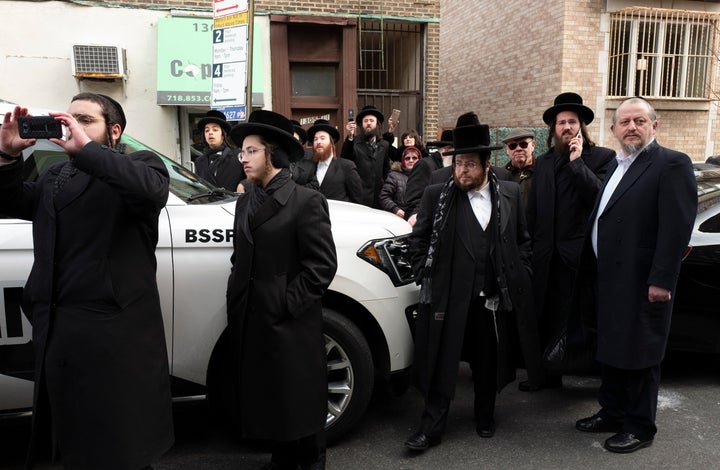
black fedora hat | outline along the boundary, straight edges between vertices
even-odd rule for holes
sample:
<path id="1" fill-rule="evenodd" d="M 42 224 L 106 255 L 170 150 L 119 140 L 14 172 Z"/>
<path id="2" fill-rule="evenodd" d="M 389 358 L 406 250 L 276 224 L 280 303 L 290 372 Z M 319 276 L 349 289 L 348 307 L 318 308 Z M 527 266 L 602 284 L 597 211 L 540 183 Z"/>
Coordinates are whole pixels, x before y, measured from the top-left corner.
<path id="1" fill-rule="evenodd" d="M 204 129 L 207 124 L 212 123 L 218 124 L 221 128 L 226 134 L 230 132 L 231 127 L 229 123 L 227 122 L 225 114 L 220 111 L 215 110 L 211 110 L 206 113 L 206 116 L 199 120 L 197 126 L 200 131 L 204 133 Z"/>
<path id="2" fill-rule="evenodd" d="M 453 143 L 454 149 L 451 151 L 443 152 L 443 155 L 453 155 L 471 153 L 488 153 L 493 150 L 497 150 L 502 148 L 502 146 L 490 146 L 490 139 L 489 126 L 484 124 L 471 125 L 453 128 Z"/>
<path id="3" fill-rule="evenodd" d="M 294 132 L 298 134 L 300 141 L 301 144 L 304 145 L 307 143 L 308 139 L 308 135 L 301 125 L 299 121 L 295 120 L 291 120 L 292 125 L 293 123 Z"/>
<path id="4" fill-rule="evenodd" d="M 588 107 L 583 104 L 583 99 L 579 94 L 571 92 L 566 92 L 558 95 L 554 101 L 554 105 L 546 110 L 543 115 L 543 120 L 547 125 L 551 125 L 559 113 L 563 111 L 571 111 L 577 113 L 580 119 L 587 125 L 593 121 L 594 117 L 594 112 Z"/>
<path id="5" fill-rule="evenodd" d="M 373 105 L 368 105 L 363 107 L 361 111 L 357 114 L 356 119 L 356 124 L 360 125 L 362 123 L 362 119 L 367 115 L 372 115 L 377 118 L 378 124 L 382 124 L 384 121 L 384 117 L 382 113 Z"/>
<path id="6" fill-rule="evenodd" d="M 248 122 L 235 125 L 230 132 L 230 137 L 238 147 L 242 146 L 243 140 L 249 135 L 260 135 L 268 141 L 279 146 L 285 150 L 289 157 L 290 161 L 300 160 L 304 155 L 304 150 L 300 142 L 294 137 L 293 133 L 294 129 L 291 121 L 283 115 L 267 110 L 256 110 L 251 113 L 248 119 Z"/>
<path id="7" fill-rule="evenodd" d="M 448 130 L 443 130 L 439 141 L 431 141 L 426 143 L 426 147 L 430 147 L 441 148 L 451 146 L 453 146 L 453 138 L 452 129 Z"/>
<path id="8" fill-rule="evenodd" d="M 322 119 L 318 119 L 314 122 L 313 126 L 308 129 L 308 139 L 312 141 L 315 135 L 318 131 L 325 131 L 330 135 L 334 142 L 338 141 L 340 137 L 339 131 L 335 127 L 330 124 L 328 120 Z"/>

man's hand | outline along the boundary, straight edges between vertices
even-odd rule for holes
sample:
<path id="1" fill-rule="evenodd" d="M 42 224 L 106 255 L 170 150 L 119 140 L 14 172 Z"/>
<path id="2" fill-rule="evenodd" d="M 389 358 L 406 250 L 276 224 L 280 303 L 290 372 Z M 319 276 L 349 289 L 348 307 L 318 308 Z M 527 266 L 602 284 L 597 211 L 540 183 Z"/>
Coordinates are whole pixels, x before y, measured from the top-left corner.
<path id="1" fill-rule="evenodd" d="M 346 137 L 352 139 L 354 136 L 357 125 L 355 121 L 349 121 L 346 125 Z"/>
<path id="2" fill-rule="evenodd" d="M 398 123 L 391 117 L 389 117 L 388 120 L 388 129 L 390 133 L 394 133 Z"/>
<path id="3" fill-rule="evenodd" d="M 417 214 L 414 214 L 409 217 L 408 222 L 411 226 L 414 226 L 416 222 L 417 218 Z"/>
<path id="4" fill-rule="evenodd" d="M 405 211 L 401 209 L 399 209 L 394 213 L 398 216 L 402 218 L 404 218 L 405 214 Z"/>
<path id="5" fill-rule="evenodd" d="M 17 122 L 18 118 L 22 116 L 30 116 L 27 108 L 16 106 L 13 111 L 5 114 L 3 119 L 2 126 L 0 126 L 0 151 L 11 156 L 20 156 L 23 150 L 35 144 L 36 139 L 22 139 L 19 135 L 19 128 Z"/>
<path id="6" fill-rule="evenodd" d="M 648 292 L 648 299 L 650 303 L 659 302 L 665 302 L 670 301 L 672 297 L 671 295 L 671 291 L 663 288 L 650 285 Z"/>
<path id="7" fill-rule="evenodd" d="M 92 140 L 86 133 L 84 127 L 79 124 L 74 117 L 69 114 L 62 112 L 54 112 L 49 114 L 67 127 L 66 140 L 54 138 L 50 140 L 63 148 L 68 155 L 74 156 L 86 145 Z"/>

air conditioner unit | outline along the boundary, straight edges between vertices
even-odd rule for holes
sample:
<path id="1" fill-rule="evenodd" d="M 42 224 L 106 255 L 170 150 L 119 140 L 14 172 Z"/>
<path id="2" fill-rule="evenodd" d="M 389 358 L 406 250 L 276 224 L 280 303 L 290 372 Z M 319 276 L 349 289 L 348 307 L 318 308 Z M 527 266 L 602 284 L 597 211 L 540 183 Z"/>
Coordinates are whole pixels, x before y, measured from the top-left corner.
<path id="1" fill-rule="evenodd" d="M 81 45 L 73 45 L 72 67 L 74 76 L 84 78 L 117 79 L 121 79 L 125 77 L 125 50 L 117 46 Z"/>

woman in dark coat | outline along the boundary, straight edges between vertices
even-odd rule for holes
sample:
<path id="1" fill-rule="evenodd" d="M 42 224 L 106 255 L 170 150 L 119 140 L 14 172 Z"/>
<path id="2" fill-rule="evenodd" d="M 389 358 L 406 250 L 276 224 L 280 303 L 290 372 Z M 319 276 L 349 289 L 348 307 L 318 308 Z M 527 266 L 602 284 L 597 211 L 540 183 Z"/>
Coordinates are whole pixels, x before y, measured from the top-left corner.
<path id="1" fill-rule="evenodd" d="M 173 431 L 170 386 L 165 337 L 156 280 L 155 248 L 158 240 L 158 217 L 168 197 L 168 171 L 155 153 L 143 151 L 124 156 L 112 150 L 126 123 L 120 104 L 103 95 L 85 93 L 75 97 L 67 113 L 52 113 L 69 130 L 67 140 L 52 139 L 66 150 L 72 160 L 49 168 L 35 183 L 22 183 L 23 159 L 0 168 L 0 191 L 4 214 L 33 221 L 34 264 L 25 288 L 25 308 L 32 318 L 35 353 L 35 385 L 32 444 L 29 454 L 29 465 L 52 430 L 52 442 L 57 444 L 65 468 L 137 470 L 154 462 L 173 444 Z M 35 142 L 18 138 L 16 120 L 24 111 L 17 106 L 12 121 L 7 115 L 0 131 L 0 151 L 13 155 Z"/>
<path id="2" fill-rule="evenodd" d="M 388 175 L 380 193 L 380 204 L 382 209 L 404 218 L 405 214 L 405 204 L 404 199 L 405 191 L 409 174 L 416 162 L 421 158 L 421 151 L 415 147 L 407 147 L 403 153 L 400 163 L 394 162 L 391 166 L 391 171 Z"/>
<path id="3" fill-rule="evenodd" d="M 270 440 L 273 444 L 272 468 L 324 468 L 325 454 L 324 429 L 327 413 L 327 375 L 321 299 L 336 271 L 336 253 L 331 231 L 327 202 L 321 193 L 298 185 L 291 179 L 288 161 L 302 159 L 303 149 L 292 136 L 292 123 L 281 115 L 268 111 L 254 111 L 248 123 L 235 126 L 231 132 L 233 140 L 241 144 L 244 165 L 250 182 L 246 195 L 238 199 L 235 216 L 235 238 L 231 273 L 228 283 L 227 299 L 229 336 L 236 369 L 232 373 L 236 381 L 242 436 Z"/>

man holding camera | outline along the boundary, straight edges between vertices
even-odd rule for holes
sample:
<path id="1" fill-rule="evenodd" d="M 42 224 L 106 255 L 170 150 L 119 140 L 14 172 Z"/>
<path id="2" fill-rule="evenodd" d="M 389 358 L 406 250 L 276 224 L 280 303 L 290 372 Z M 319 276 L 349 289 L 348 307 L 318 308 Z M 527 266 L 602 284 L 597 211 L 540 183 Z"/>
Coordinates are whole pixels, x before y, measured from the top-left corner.
<path id="1" fill-rule="evenodd" d="M 5 115 L 0 128 L 0 196 L 3 215 L 33 221 L 34 263 L 24 291 L 23 308 L 32 320 L 35 355 L 35 384 L 32 440 L 27 464 L 32 465 L 44 443 L 56 445 L 65 467 L 139 470 L 153 464 L 174 442 L 169 374 L 163 324 L 157 287 L 155 249 L 158 239 L 158 217 L 168 198 L 169 178 L 164 164 L 154 153 L 147 151 L 124 155 L 114 150 L 127 123 L 121 106 L 113 99 L 101 94 L 83 93 L 74 97 L 67 113 L 50 113 L 54 119 L 67 128 L 66 139 L 50 138 L 67 152 L 69 161 L 52 166 L 34 182 L 23 182 L 23 151 L 37 142 L 35 138 L 21 138 L 17 121 L 28 115 L 28 110 L 19 106 Z"/>

